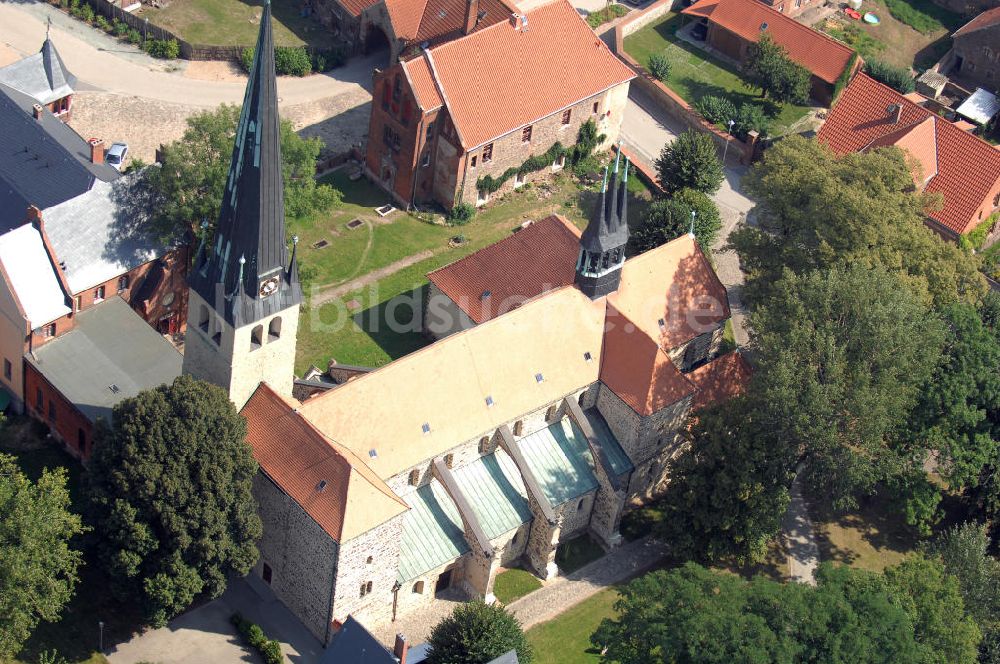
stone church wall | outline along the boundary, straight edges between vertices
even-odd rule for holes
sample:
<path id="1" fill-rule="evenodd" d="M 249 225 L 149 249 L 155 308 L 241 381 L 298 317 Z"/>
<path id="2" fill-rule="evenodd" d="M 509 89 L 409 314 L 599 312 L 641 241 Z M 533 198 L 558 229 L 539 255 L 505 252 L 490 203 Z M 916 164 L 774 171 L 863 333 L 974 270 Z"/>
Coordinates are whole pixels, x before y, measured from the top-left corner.
<path id="1" fill-rule="evenodd" d="M 393 589 L 399 564 L 403 522 L 404 515 L 400 515 L 359 536 L 342 543 L 340 549 L 333 612 L 334 619 L 344 621 L 348 615 L 363 616 L 373 623 L 390 619 L 393 600 Z M 367 592 L 367 585 L 370 581 L 372 590 Z M 366 586 L 365 594 L 361 592 L 362 584 Z"/>
<path id="2" fill-rule="evenodd" d="M 327 639 L 337 558 L 337 544 L 295 501 L 282 491 L 262 472 L 258 472 L 253 481 L 253 493 L 263 525 L 263 535 L 258 544 L 260 556 L 253 573 L 263 577 L 263 565 L 267 564 L 271 570 L 271 588 L 280 601 L 294 613 L 316 638 L 323 642 Z"/>

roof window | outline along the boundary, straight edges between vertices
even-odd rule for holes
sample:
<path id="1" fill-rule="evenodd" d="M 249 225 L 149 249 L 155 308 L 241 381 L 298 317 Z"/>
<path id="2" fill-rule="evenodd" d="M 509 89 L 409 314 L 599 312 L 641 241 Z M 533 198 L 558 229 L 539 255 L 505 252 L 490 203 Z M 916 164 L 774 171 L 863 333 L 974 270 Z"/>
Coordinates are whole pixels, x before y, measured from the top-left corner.
<path id="1" fill-rule="evenodd" d="M 661 317 L 658 321 L 658 323 L 659 327 L 664 328 L 665 326 L 665 320 L 662 318 Z"/>
<path id="2" fill-rule="evenodd" d="M 377 451 L 373 448 L 371 449 L 370 449 L 368 453 L 370 458 L 376 458 L 377 456 Z"/>
<path id="3" fill-rule="evenodd" d="M 316 488 L 316 492 L 323 492 L 325 489 L 327 485 L 327 481 L 326 480 L 322 480 L 317 484 Z"/>
<path id="4" fill-rule="evenodd" d="M 429 423 L 424 422 L 426 423 L 423 423 L 421 428 L 423 433 L 426 434 L 430 433 L 431 429 Z"/>
<path id="5" fill-rule="evenodd" d="M 481 300 L 485 300 L 490 298 L 492 294 L 492 290 L 484 290 L 481 295 Z"/>
<path id="6" fill-rule="evenodd" d="M 494 405 L 494 401 L 491 395 L 487 395 L 485 399 L 485 402 L 487 407 L 491 407 Z"/>
<path id="7" fill-rule="evenodd" d="M 588 351 L 584 353 L 584 358 L 586 362 L 591 362 L 593 358 L 591 353 Z"/>
<path id="8" fill-rule="evenodd" d="M 535 376 L 536 383 L 542 383 L 544 380 L 543 374 L 541 373 L 536 373 Z"/>
<path id="9" fill-rule="evenodd" d="M 760 27 L 761 32 L 762 31 L 764 31 L 768 28 L 768 24 L 767 22 L 763 22 Z"/>

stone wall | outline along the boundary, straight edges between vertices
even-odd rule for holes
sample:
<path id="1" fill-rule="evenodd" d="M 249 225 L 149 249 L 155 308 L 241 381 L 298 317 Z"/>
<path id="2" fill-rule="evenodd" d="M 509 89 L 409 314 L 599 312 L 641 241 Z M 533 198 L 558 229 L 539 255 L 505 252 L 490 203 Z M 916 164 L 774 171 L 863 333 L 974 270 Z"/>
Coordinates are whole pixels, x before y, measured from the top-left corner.
<path id="1" fill-rule="evenodd" d="M 271 571 L 271 587 L 277 597 L 309 630 L 323 644 L 328 638 L 338 552 L 336 543 L 295 501 L 282 491 L 262 472 L 258 472 L 253 481 L 253 492 L 263 524 L 263 535 L 258 544 L 260 558 L 253 572 L 263 577 L 263 565 L 268 565 Z"/>
<path id="2" fill-rule="evenodd" d="M 593 507 L 597 490 L 594 489 L 578 497 L 554 507 L 557 518 L 562 527 L 559 536 L 559 542 L 563 542 L 587 531 L 589 527 Z"/>
<path id="3" fill-rule="evenodd" d="M 353 615 L 363 622 L 377 623 L 391 619 L 394 586 L 399 565 L 401 541 L 404 515 L 401 514 L 355 538 L 341 543 L 340 547 L 333 607 L 333 619 L 343 621 L 349 615 Z M 367 583 L 371 583 L 371 591 L 367 590 Z M 362 594 L 361 589 L 364 584 L 366 591 Z"/>
<path id="4" fill-rule="evenodd" d="M 442 292 L 432 281 L 427 290 L 425 302 L 422 308 L 423 314 L 422 328 L 424 333 L 435 339 L 441 339 L 456 332 L 469 329 L 475 326 L 475 322 L 460 308 L 456 302 Z"/>
<path id="5" fill-rule="evenodd" d="M 482 158 L 485 146 L 478 146 L 465 154 L 462 160 L 462 171 L 459 175 L 457 200 L 472 204 L 480 205 L 515 188 L 515 177 L 511 177 L 500 189 L 484 198 L 479 195 L 477 180 L 487 175 L 498 178 L 509 168 L 518 168 L 531 156 L 545 153 L 556 141 L 568 148 L 576 143 L 580 127 L 588 120 L 595 120 L 599 134 L 605 134 L 605 140 L 596 150 L 603 150 L 617 141 L 627 99 L 628 86 L 627 82 L 581 101 L 567 109 L 561 109 L 531 125 L 531 136 L 529 141 L 523 141 L 524 126 L 492 140 L 492 159 L 484 163 Z M 553 170 L 551 166 L 533 173 L 526 174 L 523 182 L 530 182 L 549 175 Z M 568 124 L 562 124 L 564 110 L 570 110 L 570 120 Z M 474 157 L 476 161 L 476 166 L 471 165 Z"/>
<path id="6" fill-rule="evenodd" d="M 645 464 L 662 450 L 675 442 L 677 432 L 686 424 L 691 402 L 691 395 L 648 416 L 640 416 L 611 390 L 602 384 L 596 405 L 637 470 L 633 475 L 641 475 L 646 468 Z"/>

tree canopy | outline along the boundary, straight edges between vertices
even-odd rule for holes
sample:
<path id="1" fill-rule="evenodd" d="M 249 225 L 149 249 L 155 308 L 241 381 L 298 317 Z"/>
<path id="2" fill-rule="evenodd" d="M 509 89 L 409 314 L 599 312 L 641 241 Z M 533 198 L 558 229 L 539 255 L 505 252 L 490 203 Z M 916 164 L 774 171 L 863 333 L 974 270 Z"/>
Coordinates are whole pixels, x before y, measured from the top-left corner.
<path id="1" fill-rule="evenodd" d="M 713 246 L 722 225 L 719 209 L 707 194 L 693 189 L 681 189 L 672 196 L 653 201 L 645 210 L 641 222 L 631 234 L 630 241 L 634 252 L 641 253 L 666 243 L 689 232 L 692 220 L 694 224 L 694 233 L 700 246 L 707 251 Z M 691 215 L 692 211 L 696 214 L 693 219 Z"/>
<path id="2" fill-rule="evenodd" d="M 802 105 L 808 101 L 811 77 L 809 70 L 791 60 L 786 50 L 772 39 L 766 32 L 756 43 L 750 45 L 743 69 L 743 74 L 749 85 L 761 90 L 763 98 L 770 97 L 781 103 L 789 102 Z"/>
<path id="3" fill-rule="evenodd" d="M 227 573 L 247 574 L 259 555 L 254 544 L 262 530 L 251 488 L 257 465 L 245 440 L 246 424 L 222 389 L 183 375 L 171 383 L 122 401 L 115 408 L 111 425 L 99 428 L 87 477 L 92 519 L 101 536 L 97 553 L 116 585 L 116 594 L 138 598 L 152 624 L 161 625 L 188 606 L 201 592 L 215 598 L 225 589 Z"/>
<path id="4" fill-rule="evenodd" d="M 715 144 L 711 136 L 703 132 L 692 130 L 687 130 L 679 135 L 675 140 L 665 145 L 655 163 L 660 184 L 669 195 L 685 188 L 693 189 L 708 194 L 713 194 L 719 189 L 725 177 L 722 164 L 719 158 Z"/>
<path id="5" fill-rule="evenodd" d="M 217 220 L 233 150 L 240 107 L 235 105 L 222 105 L 214 110 L 201 112 L 187 119 L 188 126 L 182 138 L 163 147 L 161 167 L 147 170 L 149 188 L 155 202 L 152 222 L 155 231 L 164 239 L 175 239 L 191 229 L 200 232 L 202 222 L 207 224 L 206 233 L 210 238 Z M 318 138 L 303 139 L 294 132 L 290 122 L 282 120 L 280 137 L 284 180 L 284 198 L 286 217 L 299 217 L 313 210 L 323 210 L 340 201 L 340 193 L 328 185 L 315 183 L 314 174 L 322 143 Z"/>
<path id="6" fill-rule="evenodd" d="M 934 234 L 924 223 L 926 209 L 941 202 L 938 198 L 914 192 L 911 172 L 902 151 L 892 147 L 836 157 L 827 147 L 813 140 L 790 136 L 773 146 L 743 180 L 744 189 L 758 201 L 757 217 L 763 229 L 748 225 L 731 234 L 730 243 L 738 251 L 747 279 L 745 290 L 749 305 L 766 297 L 770 286 L 778 281 L 786 268 L 798 274 L 839 265 L 880 266 L 899 275 L 907 286 L 939 307 L 957 300 L 977 302 L 986 291 L 985 279 L 978 271 L 978 259 Z"/>
<path id="7" fill-rule="evenodd" d="M 450 616 L 445 617 L 434 627 L 428 640 L 430 651 L 427 658 L 428 664 L 484 664 L 512 650 L 516 650 L 519 662 L 529 664 L 532 660 L 532 650 L 517 619 L 501 604 L 487 604 L 480 599 L 457 605 Z"/>
<path id="8" fill-rule="evenodd" d="M 698 664 L 744 662 L 898 663 L 903 662 L 973 664 L 979 632 L 967 614 L 953 578 L 943 573 L 939 563 L 917 557 L 909 560 L 881 575 L 825 563 L 817 569 L 817 586 L 778 583 L 760 575 L 749 581 L 727 573 L 711 571 L 690 562 L 679 568 L 650 573 L 631 582 L 620 591 L 616 619 L 605 619 L 592 637 L 595 647 L 607 649 L 602 661 L 623 664 Z"/>
<path id="9" fill-rule="evenodd" d="M 17 654 L 39 621 L 56 621 L 65 605 L 71 598 L 78 579 L 77 572 L 83 556 L 71 546 L 71 540 L 84 530 L 79 516 L 69 511 L 70 500 L 65 469 L 44 470 L 37 482 L 31 482 L 19 469 L 13 457 L 0 454 L 0 660 L 12 658 Z"/>

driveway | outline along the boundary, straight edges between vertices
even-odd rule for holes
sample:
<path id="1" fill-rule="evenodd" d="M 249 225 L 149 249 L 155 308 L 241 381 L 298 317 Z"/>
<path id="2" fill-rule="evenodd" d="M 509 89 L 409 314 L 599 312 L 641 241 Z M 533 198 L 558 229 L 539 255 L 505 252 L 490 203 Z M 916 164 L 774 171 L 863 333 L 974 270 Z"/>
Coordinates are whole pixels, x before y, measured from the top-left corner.
<path id="1" fill-rule="evenodd" d="M 261 626 L 266 635 L 281 641 L 284 654 L 294 664 L 312 664 L 318 660 L 323 650 L 319 642 L 305 628 L 274 596 L 266 585 L 256 577 L 252 575 L 246 578 L 233 581 L 221 597 L 177 617 L 164 628 L 151 630 L 113 648 L 105 653 L 112 664 L 137 664 L 141 662 L 154 662 L 158 664 L 186 664 L 197 663 L 216 664 L 242 662 L 263 664 L 262 657 L 247 647 L 230 622 L 232 614 L 238 611 L 247 619 Z"/>

